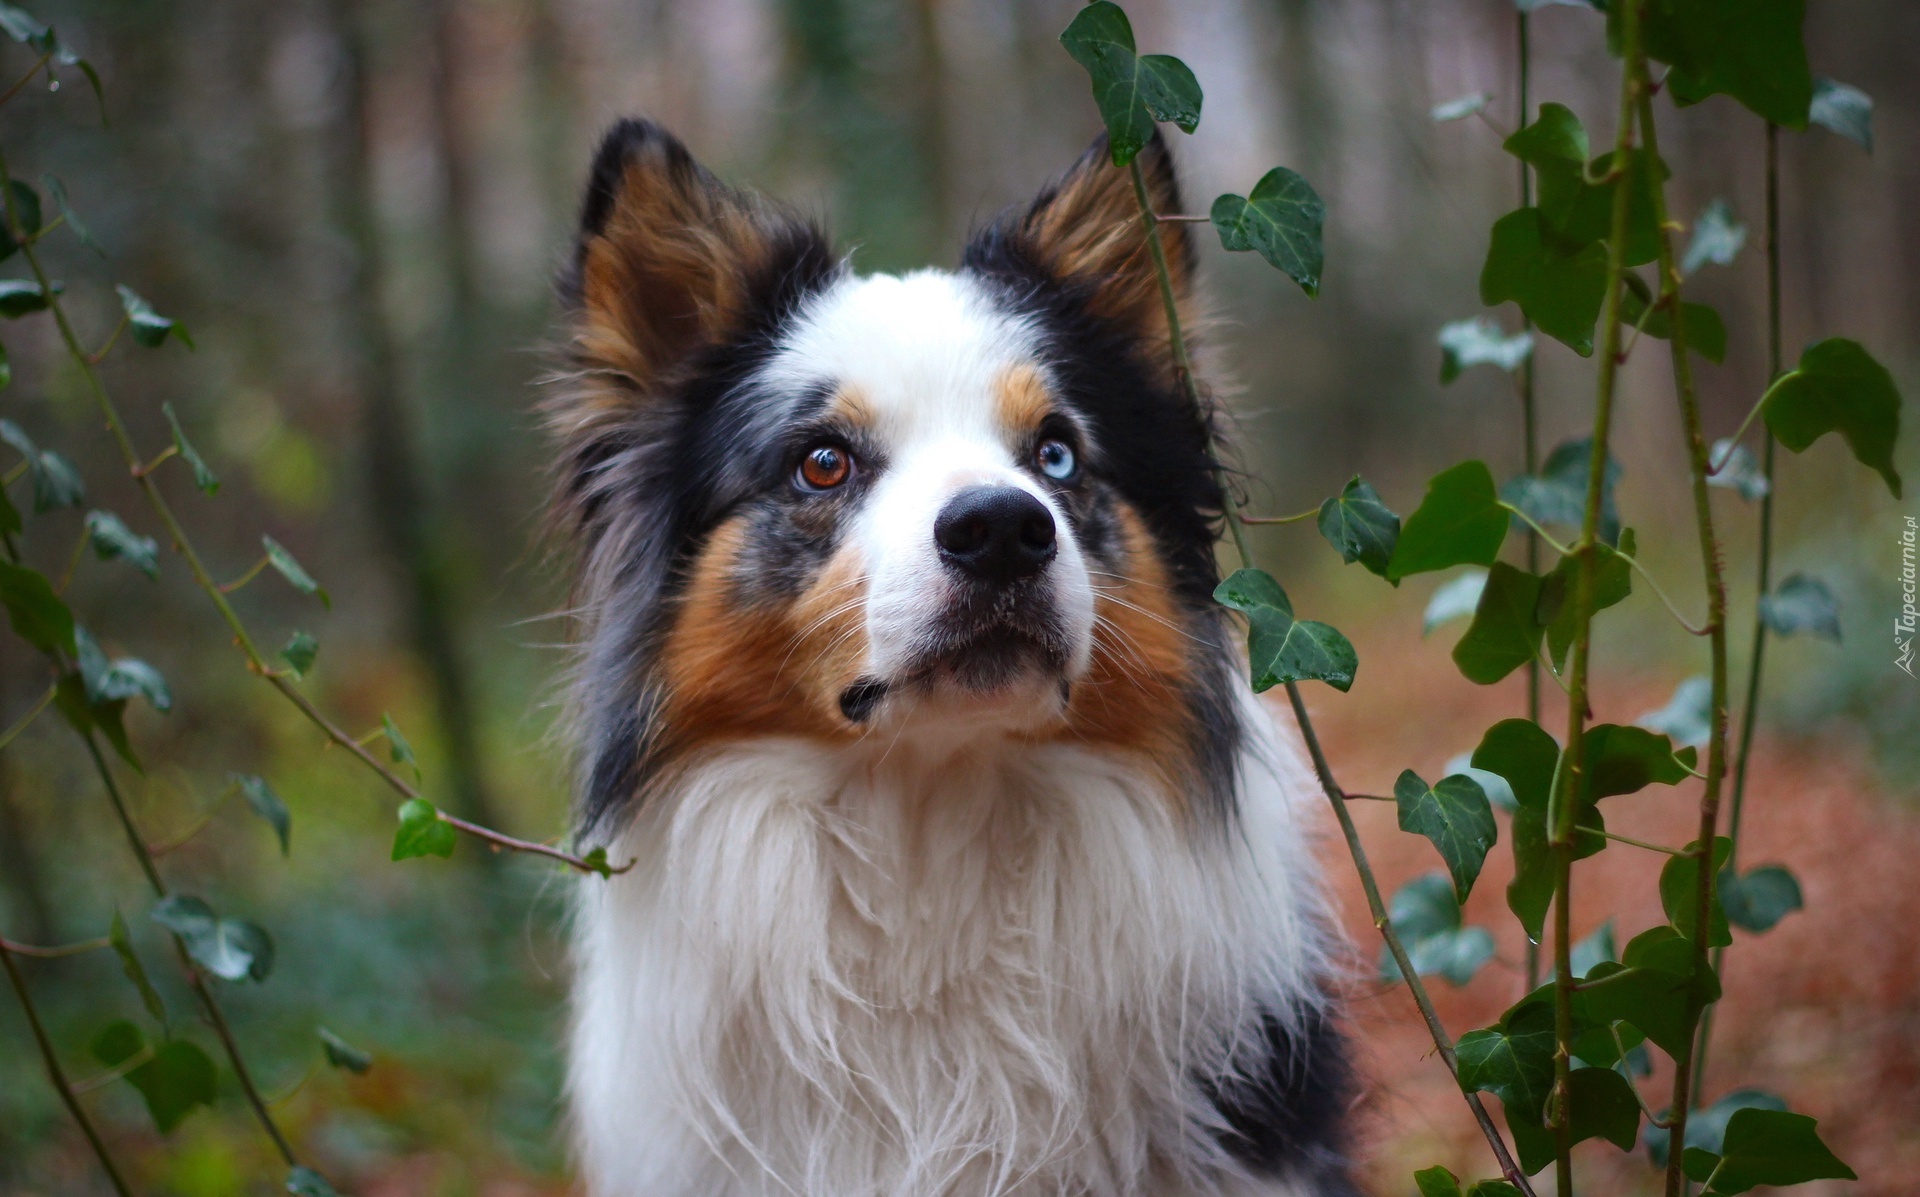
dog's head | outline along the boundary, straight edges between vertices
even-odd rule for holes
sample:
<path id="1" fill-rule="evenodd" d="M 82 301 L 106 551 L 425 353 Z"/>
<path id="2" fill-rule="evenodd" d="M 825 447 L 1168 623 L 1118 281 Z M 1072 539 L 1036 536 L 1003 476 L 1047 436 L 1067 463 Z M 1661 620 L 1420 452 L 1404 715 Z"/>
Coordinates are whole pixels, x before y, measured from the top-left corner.
<path id="1" fill-rule="evenodd" d="M 1163 302 L 1129 172 L 1109 165 L 1103 142 L 1033 201 L 974 235 L 958 271 L 856 277 L 812 223 L 717 181 L 676 140 L 648 122 L 623 122 L 606 137 L 593 168 L 575 256 L 561 284 L 571 326 L 571 367 L 548 407 L 561 448 L 555 512 L 582 549 L 577 597 L 586 648 L 575 691 L 588 766 L 584 815 L 589 824 L 622 807 L 676 760 L 727 739 L 784 734 L 852 744 L 863 739 L 1070 738 L 1137 749 L 1173 775 L 1220 773 L 1231 732 L 1230 705 L 1216 681 L 1221 630 L 1208 601 L 1217 576 L 1211 546 L 1220 503 L 1206 410 L 1195 409 L 1172 370 Z M 1158 140 L 1140 155 L 1149 198 L 1161 212 L 1180 209 L 1171 161 Z M 1177 303 L 1187 304 L 1193 252 L 1183 225 L 1162 227 Z"/>

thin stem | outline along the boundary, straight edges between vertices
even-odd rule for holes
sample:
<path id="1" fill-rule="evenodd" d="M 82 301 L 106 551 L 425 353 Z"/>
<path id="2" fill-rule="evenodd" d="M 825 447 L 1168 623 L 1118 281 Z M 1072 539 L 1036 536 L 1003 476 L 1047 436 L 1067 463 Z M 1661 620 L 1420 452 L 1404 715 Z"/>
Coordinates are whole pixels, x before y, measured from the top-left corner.
<path id="1" fill-rule="evenodd" d="M 57 685 L 49 687 L 30 710 L 0 735 L 0 749 L 4 748 L 29 727 L 51 702 L 57 693 Z"/>
<path id="2" fill-rule="evenodd" d="M 257 577 L 270 562 L 270 557 L 263 555 L 246 571 L 231 582 L 220 584 L 219 589 L 222 594 L 230 594 L 244 587 Z"/>
<path id="3" fill-rule="evenodd" d="M 1708 634 L 1708 625 L 1697 625 L 1688 620 L 1652 574 L 1634 557 L 1613 548 L 1612 552 L 1643 577 L 1683 629 L 1695 636 Z M 1526 524 L 1531 531 L 1562 556 L 1571 556 L 1576 550 L 1572 547 L 1562 545 L 1553 538 L 1525 510 L 1500 500 L 1497 505 L 1506 510 Z"/>
<path id="4" fill-rule="evenodd" d="M 130 321 L 130 315 L 123 313 L 122 317 L 116 324 L 107 338 L 98 349 L 88 355 L 87 360 L 89 364 L 97 365 L 107 356 Z"/>
<path id="5" fill-rule="evenodd" d="M 1676 857 L 1683 857 L 1696 855 L 1687 851 L 1670 847 L 1599 829 L 1581 826 L 1576 828 L 1576 834 L 1601 837 L 1606 839 L 1619 842 L 1650 851 Z"/>
<path id="6" fill-rule="evenodd" d="M 22 956 L 43 959 L 52 959 L 74 956 L 111 947 L 111 941 L 104 937 L 51 947 L 22 944 L 0 937 L 0 948 Z"/>
<path id="7" fill-rule="evenodd" d="M 1207 215 L 1185 214 L 1173 214 L 1155 213 L 1154 217 L 1155 221 L 1163 223 L 1171 222 L 1176 223 L 1207 223 L 1211 221 L 1211 216 Z"/>
<path id="8" fill-rule="evenodd" d="M 1538 441 L 1534 357 L 1530 352 L 1522 362 L 1517 378 L 1523 421 L 1523 449 L 1525 473 L 1531 476 L 1538 472 Z M 1530 119 L 1531 52 L 1530 45 L 1530 12 L 1516 5 L 1518 49 L 1518 117 L 1516 127 L 1525 129 Z M 1527 718 L 1536 724 L 1540 723 L 1542 711 L 1541 665 L 1537 654 L 1529 658 L 1527 669 Z M 1525 993 L 1531 993 L 1539 984 L 1540 952 L 1537 944 L 1528 938 L 1525 950 Z M 1517 165 L 1520 206 L 1525 208 L 1533 205 L 1531 165 L 1521 158 Z M 1540 574 L 1539 543 L 1530 527 L 1524 542 L 1528 573 Z M 1522 332 L 1532 334 L 1532 320 L 1522 311 Z"/>
<path id="9" fill-rule="evenodd" d="M 1346 807 L 1344 796 L 1333 777 L 1295 683 L 1288 682 L 1287 689 L 1300 733 L 1310 751 L 1319 780 L 1343 827 L 1347 845 L 1366 892 L 1375 923 L 1396 960 L 1440 1054 L 1459 1086 L 1459 1069 L 1452 1042 L 1441 1023 L 1425 987 L 1391 926 L 1367 857 Z M 1136 157 L 1129 168 L 1168 324 L 1170 351 L 1187 396 L 1198 412 L 1206 410 L 1198 382 L 1191 368 L 1170 271 L 1143 173 Z M 1533 1188 L 1518 1166 L 1476 1092 L 1460 1089 L 1507 1180 L 1528 1197 L 1536 1197 Z M 1223 476 L 1220 481 L 1224 520 L 1243 567 L 1252 568 L 1255 562 L 1245 538 L 1238 503 Z"/>
<path id="10" fill-rule="evenodd" d="M 56 594 L 64 595 L 76 573 L 92 534 L 91 528 L 83 524 L 81 531 L 73 549 L 69 556 L 64 570 L 54 587 Z"/>
<path id="11" fill-rule="evenodd" d="M 15 97 L 47 64 L 52 57 L 53 52 L 49 51 L 33 64 L 26 73 L 3 93 L 0 93 L 0 105 L 3 105 Z"/>
<path id="12" fill-rule="evenodd" d="M 142 458 L 66 314 L 32 245 L 24 243 L 20 249 L 43 292 L 65 347 L 78 366 L 129 469 L 168 534 L 171 544 L 184 557 L 197 584 L 213 603 L 245 657 L 248 669 L 266 679 L 333 740 L 356 750 L 355 755 L 376 771 L 389 786 L 406 798 L 420 797 L 418 791 L 382 765 L 369 753 L 358 747 L 271 667 L 230 602 L 223 587 L 214 580 L 173 511 L 151 477 L 141 472 Z M 576 855 L 459 821 L 455 827 L 505 848 L 550 857 L 583 872 L 603 872 L 601 868 Z M 17 229 L 19 225 L 5 154 L 0 151 L 0 198 L 4 199 L 8 227 Z"/>
<path id="13" fill-rule="evenodd" d="M 16 962 L 10 945 L 0 939 L 0 962 L 21 1005 L 38 1048 L 50 1081 L 87 1140 L 114 1190 L 121 1197 L 131 1197 L 131 1191 L 88 1114 L 81 1105 L 66 1076 Z"/>
<path id="14" fill-rule="evenodd" d="M 1685 1022 L 1691 1032 L 1675 1065 L 1672 1142 L 1685 1142 L 1685 1126 L 1692 1095 L 1693 1034 L 1707 1003 L 1705 984 L 1711 966 L 1709 937 L 1716 876 L 1711 862 L 1727 753 L 1727 707 L 1728 677 L 1725 587 L 1708 488 L 1708 455 L 1686 339 L 1684 308 L 1678 301 L 1681 280 L 1672 247 L 1663 184 L 1656 178 L 1650 189 L 1658 235 L 1662 290 L 1671 301 L 1672 338 L 1670 346 L 1676 390 L 1685 430 L 1703 570 L 1708 598 L 1712 696 L 1706 777 L 1700 803 L 1697 880 L 1695 893 L 1694 970 L 1688 989 Z M 1651 97 L 1643 94 L 1638 103 L 1649 159 L 1658 162 L 1658 144 Z M 1688 1185 L 1678 1152 L 1670 1154 L 1666 1180 L 1666 1197 L 1683 1197 Z"/>
<path id="15" fill-rule="evenodd" d="M 1709 463 L 1708 477 L 1717 476 L 1732 458 L 1732 446 L 1738 444 L 1744 437 L 1762 410 L 1764 399 L 1764 391 L 1762 399 L 1755 402 L 1736 430 L 1728 440 L 1728 451 L 1720 461 Z M 1770 378 L 1778 378 L 1777 366 Z M 1771 440 L 1770 430 L 1767 438 Z"/>
<path id="16" fill-rule="evenodd" d="M 1669 1121 L 1658 1116 L 1647 1103 L 1638 1088 L 1629 1077 L 1629 1087 L 1643 1114 L 1651 1125 L 1659 1129 L 1668 1129 L 1672 1125 Z M 1607 1027 L 1616 1048 L 1617 1055 L 1623 1062 L 1628 1054 L 1620 1034 L 1618 1022 L 1610 1022 Z"/>
<path id="17" fill-rule="evenodd" d="M 72 1087 L 76 1095 L 87 1094 L 101 1089 L 122 1078 L 154 1057 L 156 1050 L 151 1043 L 146 1043 L 131 1056 L 104 1072 L 73 1082 Z"/>
<path id="18" fill-rule="evenodd" d="M 1240 522 L 1247 525 L 1279 525 L 1299 522 L 1316 517 L 1319 513 L 1319 507 L 1302 512 L 1285 516 L 1273 516 L 1265 517 L 1240 515 Z"/>

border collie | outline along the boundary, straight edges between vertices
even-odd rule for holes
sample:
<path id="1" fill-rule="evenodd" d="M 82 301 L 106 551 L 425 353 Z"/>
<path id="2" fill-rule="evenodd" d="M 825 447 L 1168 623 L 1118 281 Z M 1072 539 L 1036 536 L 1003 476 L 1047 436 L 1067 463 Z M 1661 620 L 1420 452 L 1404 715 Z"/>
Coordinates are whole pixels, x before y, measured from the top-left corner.
<path id="1" fill-rule="evenodd" d="M 1329 1006 L 1328 924 L 1297 796 L 1312 792 L 1295 750 L 1239 679 L 1240 659 L 1212 595 L 1221 497 L 1210 412 L 1184 399 L 1131 181 L 1098 142 L 1064 176 L 972 237 L 958 270 L 858 276 L 807 219 L 719 182 L 657 125 L 628 120 L 609 132 L 591 169 L 576 248 L 561 282 L 570 358 L 546 408 L 559 451 L 555 519 L 576 548 L 577 667 L 570 694 L 581 762 L 578 829 L 636 867 L 579 891 L 568 1090 L 578 1160 L 593 1197 L 1123 1197 L 1321 1197 L 1352 1192 L 1341 1151 L 1349 1075 Z M 1170 153 L 1156 140 L 1141 157 L 1154 206 L 1181 210 Z M 1163 228 L 1179 303 L 1190 307 L 1195 253 L 1184 225 Z"/>

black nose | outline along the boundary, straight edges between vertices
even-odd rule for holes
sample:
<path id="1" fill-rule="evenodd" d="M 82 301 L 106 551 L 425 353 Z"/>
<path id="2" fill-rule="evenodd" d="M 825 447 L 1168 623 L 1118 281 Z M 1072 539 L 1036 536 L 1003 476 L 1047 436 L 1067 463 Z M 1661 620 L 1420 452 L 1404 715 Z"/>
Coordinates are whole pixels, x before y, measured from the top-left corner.
<path id="1" fill-rule="evenodd" d="M 1053 559 L 1057 551 L 1055 523 L 1051 514 L 1039 500 L 1025 490 L 1010 486 L 977 486 L 960 491 L 943 507 L 935 521 L 934 536 L 944 561 L 986 583 L 1007 584 L 1036 574 Z"/>

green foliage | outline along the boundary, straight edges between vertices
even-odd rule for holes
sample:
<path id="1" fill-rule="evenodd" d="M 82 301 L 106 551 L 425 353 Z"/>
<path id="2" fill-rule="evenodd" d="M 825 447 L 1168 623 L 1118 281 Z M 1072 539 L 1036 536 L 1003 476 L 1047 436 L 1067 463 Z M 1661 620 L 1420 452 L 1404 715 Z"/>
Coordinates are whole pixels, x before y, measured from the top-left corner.
<path id="1" fill-rule="evenodd" d="M 1422 630 L 1423 637 L 1441 624 L 1474 614 L 1487 582 L 1488 570 L 1468 569 L 1435 589 L 1423 613 Z"/>
<path id="2" fill-rule="evenodd" d="M 270 976 L 274 959 L 274 945 L 264 929 L 253 923 L 222 918 L 201 898 L 173 894 L 157 903 L 150 914 L 154 922 L 176 935 L 191 958 L 213 975 L 227 981 L 250 980 L 260 984 Z"/>
<path id="3" fill-rule="evenodd" d="M 300 564 L 291 553 L 271 537 L 262 535 L 262 544 L 266 551 L 268 561 L 279 574 L 300 593 L 317 596 L 325 608 L 330 609 L 331 601 L 327 592 Z"/>
<path id="4" fill-rule="evenodd" d="M 1825 78 L 1815 78 L 1809 114 L 1810 122 L 1852 140 L 1871 155 L 1873 147 L 1872 122 L 1873 101 L 1867 93 L 1847 84 Z"/>
<path id="5" fill-rule="evenodd" d="M 311 635 L 303 631 L 296 630 L 291 635 L 286 645 L 277 654 L 296 678 L 303 678 L 310 672 L 315 662 L 319 648 L 318 641 Z"/>
<path id="6" fill-rule="evenodd" d="M 217 1072 L 211 1059 L 199 1047 L 187 1040 L 168 1040 L 150 1048 L 143 1033 L 130 1022 L 122 1020 L 110 1024 L 94 1037 L 89 1048 L 96 1059 L 109 1068 L 120 1068 L 145 1053 L 147 1059 L 125 1072 L 123 1078 L 140 1093 L 159 1133 L 170 1134 L 195 1108 L 212 1105 L 217 1095 Z"/>
<path id="7" fill-rule="evenodd" d="M 109 512 L 95 510 L 87 516 L 86 525 L 94 551 L 101 560 L 123 560 L 154 579 L 158 578 L 158 546 L 154 538 L 134 534 L 119 517 Z"/>
<path id="8" fill-rule="evenodd" d="M 1309 296 L 1317 296 L 1324 262 L 1322 231 L 1325 211 L 1323 201 L 1303 177 L 1285 167 L 1275 167 L 1260 179 L 1246 198 L 1232 193 L 1220 195 L 1211 207 L 1210 218 L 1226 251 L 1254 250 L 1295 282 Z"/>
<path id="9" fill-rule="evenodd" d="M 1126 166 L 1153 136 L 1155 121 L 1170 121 L 1189 134 L 1198 126 L 1202 104 L 1202 90 L 1189 68 L 1177 58 L 1165 55 L 1137 55 L 1131 25 L 1121 7 L 1106 0 L 1098 0 L 1081 9 L 1059 39 L 1067 51 L 1090 75 L 1095 101 L 1107 126 L 1110 152 L 1115 166 Z"/>
<path id="10" fill-rule="evenodd" d="M 1734 1111 L 1727 1122 L 1719 1154 L 1689 1145 L 1683 1153 L 1682 1165 L 1689 1178 L 1706 1185 L 1705 1195 L 1743 1193 L 1761 1185 L 1788 1186 L 1824 1179 L 1857 1180 L 1855 1172 L 1837 1158 L 1818 1136 L 1814 1118 L 1784 1111 L 1748 1107 Z"/>
<path id="11" fill-rule="evenodd" d="M 1464 986 L 1495 952 L 1493 936 L 1485 927 L 1463 925 L 1462 912 L 1447 876 L 1432 872 L 1412 880 L 1392 897 L 1389 917 L 1417 974 L 1443 976 L 1456 986 Z M 1391 984 L 1404 978 L 1391 952 L 1383 946 L 1379 964 L 1380 977 Z"/>
<path id="12" fill-rule="evenodd" d="M 74 633 L 78 666 L 89 702 L 96 707 L 138 697 L 145 699 L 156 711 L 165 712 L 171 710 L 173 699 L 164 678 L 146 662 L 133 658 L 109 659 L 91 635 L 83 628 L 76 628 Z"/>
<path id="13" fill-rule="evenodd" d="M 63 456 L 53 451 L 40 449 L 19 426 L 8 420 L 0 419 L 0 438 L 22 454 L 28 466 L 35 496 L 33 509 L 36 514 L 63 507 L 76 507 L 85 502 L 85 485 L 77 469 Z"/>
<path id="14" fill-rule="evenodd" d="M 1733 1114 L 1741 1109 L 1751 1108 L 1784 1112 L 1788 1109 L 1787 1102 L 1777 1096 L 1761 1090 L 1746 1088 L 1728 1093 L 1708 1107 L 1692 1111 L 1688 1117 L 1684 1142 L 1686 1149 L 1701 1149 L 1717 1155 L 1721 1150 L 1727 1125 Z M 1664 1168 L 1668 1163 L 1671 1139 L 1671 1130 L 1649 1124 L 1644 1134 L 1644 1141 L 1650 1156 L 1657 1165 Z"/>
<path id="15" fill-rule="evenodd" d="M 1220 583 L 1213 594 L 1216 601 L 1245 615 L 1249 626 L 1249 652 L 1252 688 L 1259 693 L 1282 683 L 1318 679 L 1344 692 L 1352 686 L 1358 659 L 1346 637 L 1327 624 L 1295 619 L 1290 601 L 1278 582 L 1263 571 L 1242 568 Z"/>
<path id="16" fill-rule="evenodd" d="M 1597 724 L 1586 729 L 1582 737 L 1585 785 L 1579 799 L 1584 804 L 1609 797 L 1634 793 L 1651 784 L 1676 785 L 1688 778 L 1696 756 L 1689 748 L 1675 752 L 1667 736 L 1633 725 Z"/>
<path id="17" fill-rule="evenodd" d="M 321 1027 L 317 1031 L 326 1060 L 331 1066 L 356 1074 L 364 1075 L 371 1069 L 373 1061 L 371 1054 L 354 1046 L 327 1028 Z"/>
<path id="18" fill-rule="evenodd" d="M 1801 35 L 1805 0 L 1652 0 L 1644 8 L 1643 33 L 1648 56 L 1674 66 L 1666 82 L 1677 103 L 1692 104 L 1716 94 L 1729 94 L 1761 117 L 1795 130 L 1805 126 L 1814 88 Z M 1608 14 L 1609 42 L 1616 54 L 1620 53 L 1619 5 L 1610 5 Z"/>
<path id="19" fill-rule="evenodd" d="M 1575 553 L 1562 558 L 1543 580 L 1537 616 L 1544 620 L 1549 657 L 1555 669 L 1562 668 L 1577 631 L 1577 593 L 1580 558 Z M 1628 560 L 1637 550 L 1633 529 L 1621 530 L 1618 550 L 1600 542 L 1591 549 L 1596 558 L 1590 613 L 1595 615 L 1625 600 L 1632 593 L 1632 570 Z"/>
<path id="20" fill-rule="evenodd" d="M 1585 357 L 1593 353 L 1593 334 L 1606 291 L 1606 250 L 1595 241 L 1568 255 L 1553 251 L 1538 208 L 1523 208 L 1508 214 L 1493 226 L 1490 248 L 1480 276 L 1479 288 L 1482 302 L 1491 307 L 1512 300 L 1539 329 Z"/>
<path id="21" fill-rule="evenodd" d="M 42 174 L 42 183 L 53 197 L 65 224 L 82 244 L 104 259 L 107 255 L 105 250 L 92 235 L 73 206 L 61 180 L 50 173 Z"/>
<path id="22" fill-rule="evenodd" d="M 162 410 L 170 428 L 173 444 L 179 455 L 191 468 L 196 485 L 205 495 L 214 496 L 219 488 L 219 480 L 190 442 L 182 429 L 171 403 L 162 403 Z"/>
<path id="23" fill-rule="evenodd" d="M 1687 845 L 1687 854 L 1670 858 L 1661 872 L 1659 887 L 1663 908 L 1673 926 L 1685 937 L 1693 939 L 1697 925 L 1697 887 L 1700 873 L 1699 842 Z M 1708 938 L 1709 946 L 1721 947 L 1732 943 L 1732 938 L 1716 885 L 1711 902 Z M 1714 839 L 1712 866 L 1716 877 L 1720 875 L 1732 851 L 1732 840 L 1722 836 Z"/>
<path id="24" fill-rule="evenodd" d="M 1532 334 L 1524 332 L 1506 336 L 1497 323 L 1483 315 L 1444 325 L 1436 336 L 1443 353 L 1439 380 L 1443 385 L 1451 383 L 1465 370 L 1475 365 L 1488 364 L 1510 373 L 1531 357 L 1534 345 Z"/>
<path id="25" fill-rule="evenodd" d="M 1856 342 L 1845 338 L 1829 338 L 1806 348 L 1796 368 L 1776 380 L 1761 399 L 1761 414 L 1780 443 L 1797 454 L 1828 432 L 1839 431 L 1858 461 L 1879 473 L 1895 498 L 1901 497 L 1901 478 L 1892 460 L 1899 427 L 1900 396 L 1890 373 Z"/>
<path id="26" fill-rule="evenodd" d="M 1768 931 L 1790 912 L 1803 909 L 1803 897 L 1799 884 L 1790 871 L 1778 864 L 1757 867 L 1745 874 L 1737 875 L 1730 871 L 1722 871 L 1717 881 L 1718 895 L 1728 921 L 1746 931 L 1760 934 Z"/>
<path id="27" fill-rule="evenodd" d="M 1359 562 L 1371 573 L 1384 577 L 1400 533 L 1400 517 L 1387 507 L 1373 487 L 1356 475 L 1345 486 L 1341 494 L 1324 501 L 1318 514 L 1318 530 L 1347 563 Z"/>
<path id="28" fill-rule="evenodd" d="M 1709 454 L 1710 472 L 1707 478 L 1708 485 L 1734 489 L 1748 502 L 1756 502 L 1771 492 L 1771 483 L 1765 476 L 1759 463 L 1746 447 L 1726 438 L 1714 442 Z"/>
<path id="29" fill-rule="evenodd" d="M 1641 726 L 1667 735 L 1673 743 L 1697 747 L 1707 744 L 1711 732 L 1712 692 L 1711 680 L 1702 674 L 1681 681 L 1666 706 L 1640 717 L 1636 722 Z"/>
<path id="30" fill-rule="evenodd" d="M 1823 580 L 1795 572 L 1782 581 L 1772 593 L 1761 597 L 1758 604 L 1759 617 L 1775 635 L 1792 636 L 1802 632 L 1837 642 L 1842 638 L 1838 602 Z"/>
<path id="31" fill-rule="evenodd" d="M 414 798 L 402 803 L 398 810 L 399 826 L 393 843 L 391 859 L 397 861 L 425 856 L 451 857 L 457 841 L 456 830 L 443 819 L 435 806 L 423 799 Z"/>
<path id="32" fill-rule="evenodd" d="M 1471 757 L 1472 767 L 1504 777 L 1516 801 L 1509 836 L 1515 862 L 1515 874 L 1507 890 L 1507 903 L 1531 939 L 1538 943 L 1553 890 L 1553 863 L 1546 844 L 1546 811 L 1559 763 L 1559 747 L 1550 735 L 1529 719 L 1508 719 L 1490 727 Z"/>
<path id="33" fill-rule="evenodd" d="M 239 788 L 249 807 L 273 829 L 280 845 L 283 857 L 290 854 L 291 815 L 284 802 L 261 776 L 234 774 L 232 780 Z"/>
<path id="34" fill-rule="evenodd" d="M 1431 787 L 1412 770 L 1405 770 L 1396 781 L 1394 790 L 1400 830 L 1426 836 L 1440 853 L 1452 877 L 1457 901 L 1464 904 L 1498 835 L 1489 800 L 1478 782 L 1468 775 L 1450 774 Z"/>
<path id="35" fill-rule="evenodd" d="M 422 774 L 412 746 L 389 714 L 383 713 L 381 733 L 388 742 L 391 763 L 405 765 L 412 769 L 417 779 Z"/>
<path id="36" fill-rule="evenodd" d="M 5 605 L 13 632 L 43 653 L 73 656 L 76 651 L 74 622 L 70 610 L 55 592 L 50 582 L 37 571 L 0 558 L 0 603 Z"/>
<path id="37" fill-rule="evenodd" d="M 1478 684 L 1491 685 L 1536 657 L 1545 631 L 1538 613 L 1543 578 L 1498 561 L 1491 567 L 1468 630 L 1456 644 L 1451 655 L 1464 676 Z"/>
<path id="38" fill-rule="evenodd" d="M 1405 521 L 1384 575 L 1393 582 L 1411 575 L 1466 564 L 1492 566 L 1504 541 L 1509 518 L 1495 489 L 1491 473 L 1483 462 L 1469 460 L 1444 471 L 1430 479 L 1422 503 Z"/>
<path id="39" fill-rule="evenodd" d="M 286 1191 L 296 1197 L 338 1197 L 337 1192 L 321 1174 L 310 1167 L 299 1165 L 290 1170 L 285 1186 Z"/>
<path id="40" fill-rule="evenodd" d="M 137 343 L 150 348 L 159 348 L 169 336 L 176 337 L 191 350 L 195 345 L 184 327 L 173 320 L 159 315 L 148 302 L 126 285 L 122 284 L 116 287 L 132 336 Z"/>
<path id="41" fill-rule="evenodd" d="M 132 944 L 127 925 L 117 909 L 109 928 L 109 943 L 121 966 L 123 974 L 139 995 L 144 1008 L 157 1024 L 165 1026 L 168 1020 L 165 1004 L 151 982 Z"/>
<path id="42" fill-rule="evenodd" d="M 1415 1172 L 1414 1179 L 1421 1197 L 1521 1197 L 1519 1191 L 1506 1181 L 1497 1179 L 1481 1180 L 1463 1191 L 1457 1177 L 1449 1170 L 1440 1165 Z"/>
<path id="43" fill-rule="evenodd" d="M 1555 1047 L 1554 1013 L 1549 1003 L 1525 1000 L 1512 1009 L 1494 1026 L 1466 1033 L 1455 1045 L 1461 1087 L 1468 1092 L 1483 1091 L 1495 1094 L 1508 1112 L 1510 1124 L 1519 1119 L 1538 1121 L 1554 1082 L 1553 1058 Z"/>
<path id="44" fill-rule="evenodd" d="M 1602 964 L 1590 972 L 1578 997 L 1587 1017 L 1600 1021 L 1623 1021 L 1631 1024 L 1670 1056 L 1678 1057 L 1690 1041 L 1693 1020 L 1689 1016 L 1689 993 L 1697 983 L 1705 1002 L 1717 1001 L 1720 995 L 1719 983 L 1710 966 L 1697 971 L 1693 944 L 1672 927 L 1663 925 L 1636 936 L 1628 945 L 1620 965 Z"/>
<path id="45" fill-rule="evenodd" d="M 36 281 L 21 279 L 0 279 L 0 317 L 15 319 L 46 310 L 49 302 L 49 296 Z M 56 282 L 51 285 L 51 294 L 56 295 L 61 294 L 62 286 Z"/>
<path id="46" fill-rule="evenodd" d="M 1680 305 L 1688 347 L 1714 363 L 1721 363 L 1725 359 L 1727 336 L 1725 325 L 1717 310 L 1705 304 L 1682 301 Z M 1652 301 L 1645 285 L 1634 275 L 1628 275 L 1628 288 L 1622 293 L 1622 318 L 1627 325 L 1639 328 L 1648 336 L 1663 340 L 1672 340 L 1673 322 L 1669 305 Z"/>
<path id="47" fill-rule="evenodd" d="M 1517 475 L 1502 488 L 1501 497 L 1539 524 L 1577 529 L 1582 526 L 1592 463 L 1592 437 L 1578 437 L 1563 442 L 1552 449 L 1537 475 Z M 1615 490 L 1624 468 L 1609 452 L 1602 481 L 1600 539 L 1611 545 L 1619 541 L 1621 525 L 1615 501 Z"/>

